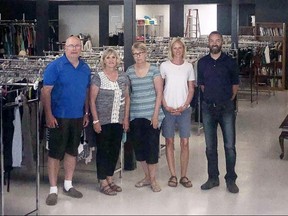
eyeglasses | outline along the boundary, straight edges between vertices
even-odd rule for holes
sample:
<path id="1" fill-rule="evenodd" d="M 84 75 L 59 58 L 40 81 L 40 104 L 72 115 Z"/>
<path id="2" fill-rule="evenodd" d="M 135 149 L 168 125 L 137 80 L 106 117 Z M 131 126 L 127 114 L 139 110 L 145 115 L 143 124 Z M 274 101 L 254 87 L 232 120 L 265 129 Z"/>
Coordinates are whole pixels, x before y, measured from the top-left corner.
<path id="1" fill-rule="evenodd" d="M 67 48 L 70 49 L 75 49 L 73 48 L 80 49 L 81 47 L 81 45 L 79 44 L 75 45 L 71 44 L 70 45 L 66 45 Z"/>
<path id="2" fill-rule="evenodd" d="M 132 53 L 132 54 L 134 57 L 138 57 L 144 53 L 145 52 L 139 52 L 137 53 Z"/>

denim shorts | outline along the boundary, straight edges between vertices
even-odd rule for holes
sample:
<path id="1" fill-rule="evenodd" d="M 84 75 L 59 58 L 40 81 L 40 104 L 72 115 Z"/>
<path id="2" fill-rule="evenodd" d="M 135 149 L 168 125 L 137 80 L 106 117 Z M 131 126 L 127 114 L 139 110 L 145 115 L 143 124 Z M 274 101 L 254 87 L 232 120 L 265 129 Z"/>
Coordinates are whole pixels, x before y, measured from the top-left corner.
<path id="1" fill-rule="evenodd" d="M 173 115 L 169 112 L 167 110 L 163 109 L 164 111 L 165 117 L 162 124 L 162 135 L 166 138 L 172 138 L 175 136 L 175 132 L 176 128 L 179 130 L 179 134 L 180 138 L 189 138 L 191 134 L 191 117 L 192 109 L 193 108 L 189 107 L 179 115 Z"/>
<path id="2" fill-rule="evenodd" d="M 48 143 L 49 153 L 49 157 L 61 160 L 64 158 L 65 153 L 67 153 L 73 156 L 77 156 L 78 154 L 78 147 L 80 143 L 81 135 L 81 133 L 83 129 L 83 118 L 71 119 L 61 119 L 57 118 L 58 126 L 57 128 L 49 128 L 49 139 Z"/>

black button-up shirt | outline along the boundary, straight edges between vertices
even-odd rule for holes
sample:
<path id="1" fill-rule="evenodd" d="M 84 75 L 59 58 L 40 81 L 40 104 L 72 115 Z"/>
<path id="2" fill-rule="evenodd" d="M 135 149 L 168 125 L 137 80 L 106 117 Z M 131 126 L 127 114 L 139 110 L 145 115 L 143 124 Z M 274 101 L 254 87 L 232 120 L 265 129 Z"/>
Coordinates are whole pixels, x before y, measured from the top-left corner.
<path id="1" fill-rule="evenodd" d="M 239 85 L 239 69 L 236 61 L 226 54 L 222 52 L 220 57 L 216 60 L 212 58 L 209 54 L 201 58 L 198 62 L 197 66 L 198 78 L 197 82 L 199 86 L 204 85 L 203 100 L 208 103 L 220 103 L 225 102 L 231 99 L 233 94 L 232 87 L 234 85 Z"/>

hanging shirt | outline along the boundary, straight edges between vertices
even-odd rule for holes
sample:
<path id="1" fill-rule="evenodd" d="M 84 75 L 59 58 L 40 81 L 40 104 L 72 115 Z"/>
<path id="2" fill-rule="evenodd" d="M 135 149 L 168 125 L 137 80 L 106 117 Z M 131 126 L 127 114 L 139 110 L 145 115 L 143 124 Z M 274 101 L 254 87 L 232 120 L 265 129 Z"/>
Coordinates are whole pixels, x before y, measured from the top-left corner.
<path id="1" fill-rule="evenodd" d="M 21 119 L 20 115 L 19 106 L 16 106 L 14 109 L 14 113 L 15 119 L 13 120 L 14 130 L 12 146 L 12 167 L 21 167 L 22 159 L 22 134 L 21 123 Z M 19 99 L 22 98 L 18 96 L 15 98 L 15 102 L 18 103 L 19 103 Z"/>

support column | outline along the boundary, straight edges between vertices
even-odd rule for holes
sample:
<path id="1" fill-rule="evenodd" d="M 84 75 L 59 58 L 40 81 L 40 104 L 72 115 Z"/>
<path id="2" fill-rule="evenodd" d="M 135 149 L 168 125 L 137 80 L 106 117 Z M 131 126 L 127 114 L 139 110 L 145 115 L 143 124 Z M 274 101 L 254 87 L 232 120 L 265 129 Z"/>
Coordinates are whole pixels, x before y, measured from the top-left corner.
<path id="1" fill-rule="evenodd" d="M 131 48 L 136 39 L 136 0 L 124 0 L 124 24 L 125 22 L 124 29 L 124 68 L 125 72 L 126 70 L 130 65 L 134 64 L 134 60 L 131 52 Z M 131 140 L 127 140 L 125 143 L 124 148 L 124 170 L 133 170 L 137 168 L 136 160 L 134 152 L 133 145 L 130 141 Z"/>
<path id="2" fill-rule="evenodd" d="M 170 37 L 183 37 L 184 35 L 184 4 L 183 0 L 179 0 L 170 4 Z"/>
<path id="3" fill-rule="evenodd" d="M 231 48 L 233 48 L 237 49 L 238 47 L 238 40 L 239 22 L 239 0 L 232 0 L 232 8 L 231 15 L 232 13 L 231 30 L 231 39 L 232 45 L 234 44 L 235 46 Z"/>
<path id="4" fill-rule="evenodd" d="M 100 47 L 106 45 L 108 46 L 109 44 L 109 1 L 105 0 L 99 0 L 99 45 Z"/>
<path id="5" fill-rule="evenodd" d="M 125 22 L 124 29 L 124 65 L 125 71 L 130 65 L 134 64 L 134 60 L 131 52 L 131 48 L 135 40 L 136 36 L 136 0 L 125 0 L 124 3 L 124 24 Z"/>
<path id="6" fill-rule="evenodd" d="M 42 56 L 44 55 L 43 50 L 48 50 L 49 46 L 49 41 L 48 37 L 49 31 L 49 0 L 37 0 L 36 3 L 36 18 L 37 22 L 36 31 L 36 45 L 35 52 L 34 54 L 38 56 Z"/>

